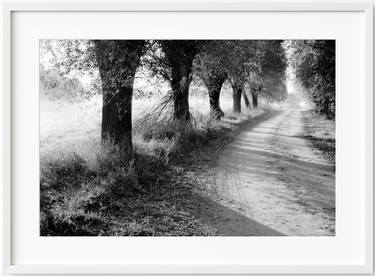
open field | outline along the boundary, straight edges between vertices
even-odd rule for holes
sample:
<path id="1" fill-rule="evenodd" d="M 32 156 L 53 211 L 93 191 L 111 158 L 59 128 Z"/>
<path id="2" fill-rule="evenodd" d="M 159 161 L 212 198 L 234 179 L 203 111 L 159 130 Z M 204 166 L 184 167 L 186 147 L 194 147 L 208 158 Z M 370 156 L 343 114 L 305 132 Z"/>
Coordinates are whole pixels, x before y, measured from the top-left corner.
<path id="1" fill-rule="evenodd" d="M 74 103 L 63 101 L 50 101 L 46 97 L 42 97 L 40 104 L 40 147 L 41 159 L 45 160 L 54 155 L 57 159 L 66 154 L 77 153 L 84 158 L 91 158 L 88 156 L 99 149 L 100 142 L 102 97 L 98 95 L 88 100 Z M 144 132 L 139 126 L 139 122 L 143 120 L 146 115 L 154 110 L 162 101 L 163 95 L 156 95 L 146 99 L 133 99 L 133 116 L 134 144 L 136 148 L 146 146 L 155 142 L 150 140 L 148 144 L 143 138 Z M 191 93 L 189 100 L 191 112 L 195 121 L 195 129 L 200 130 L 222 123 L 211 120 L 209 114 L 209 101 L 207 93 Z M 230 90 L 224 90 L 220 98 L 221 107 L 226 115 L 228 121 L 240 122 L 250 117 L 259 112 L 255 110 L 251 111 L 244 108 L 243 113 L 239 115 L 232 115 L 232 102 Z M 164 114 L 158 118 L 158 123 L 162 122 Z M 151 126 L 146 127 L 149 131 Z M 156 122 L 151 120 L 151 124 Z M 196 90 L 203 89 L 198 87 Z M 165 125 L 159 126 L 165 128 Z"/>

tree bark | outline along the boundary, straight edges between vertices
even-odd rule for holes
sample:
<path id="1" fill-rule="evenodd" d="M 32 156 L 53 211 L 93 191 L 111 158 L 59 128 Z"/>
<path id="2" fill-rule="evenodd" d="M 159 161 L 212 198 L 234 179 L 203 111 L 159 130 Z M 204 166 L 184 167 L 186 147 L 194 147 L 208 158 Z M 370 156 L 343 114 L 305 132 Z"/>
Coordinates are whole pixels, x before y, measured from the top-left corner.
<path id="1" fill-rule="evenodd" d="M 224 115 L 224 113 L 220 107 L 220 95 L 222 86 L 225 81 L 226 77 L 226 73 L 218 73 L 213 71 L 207 73 L 209 74 L 205 74 L 208 72 L 203 72 L 199 75 L 205 84 L 208 90 L 209 99 L 210 111 L 210 117 L 216 120 L 220 120 Z"/>
<path id="2" fill-rule="evenodd" d="M 181 122 L 190 121 L 189 102 L 189 88 L 192 78 L 191 74 L 194 58 L 198 51 L 197 42 L 193 40 L 162 40 L 160 43 L 171 69 L 171 86 L 173 95 L 174 111 L 174 119 Z"/>
<path id="3" fill-rule="evenodd" d="M 224 115 L 224 113 L 220 107 L 220 98 L 221 86 L 220 88 L 216 88 L 212 89 L 209 90 L 209 97 L 210 111 L 210 117 L 216 120 L 220 120 Z"/>
<path id="4" fill-rule="evenodd" d="M 259 107 L 258 106 L 258 92 L 254 90 L 252 92 L 252 100 L 253 108 Z"/>
<path id="5" fill-rule="evenodd" d="M 108 141 L 120 147 L 122 153 L 128 156 L 132 156 L 132 116 L 131 112 L 132 106 L 132 99 L 133 87 L 120 87 L 119 90 L 114 96 L 110 96 L 108 92 L 103 89 L 103 96 L 102 119 L 102 133 L 101 137 L 103 142 L 107 142 Z"/>
<path id="6" fill-rule="evenodd" d="M 241 102 L 242 88 L 240 87 L 233 87 L 233 113 L 241 113 Z"/>
<path id="7" fill-rule="evenodd" d="M 179 121 L 190 121 L 189 102 L 189 89 L 191 81 L 191 70 L 188 69 L 186 64 L 182 64 L 182 66 L 173 66 L 172 69 L 173 72 L 172 75 L 171 85 L 173 93 L 174 109 L 174 118 Z"/>
<path id="8" fill-rule="evenodd" d="M 245 104 L 248 109 L 251 109 L 250 103 L 248 98 L 244 90 L 243 92 L 243 96 Z"/>
<path id="9" fill-rule="evenodd" d="M 233 96 L 233 113 L 240 113 L 241 111 L 241 97 L 243 93 L 243 90 L 244 86 L 242 82 L 238 80 L 233 79 L 231 80 L 233 92 L 232 98 Z"/>
<path id="10" fill-rule="evenodd" d="M 130 160 L 133 156 L 132 137 L 132 106 L 133 84 L 136 71 L 141 57 L 143 53 L 144 45 L 144 41 L 106 40 L 99 40 L 95 42 L 95 54 L 99 69 L 100 76 L 102 83 L 103 104 L 102 111 L 102 134 L 101 132 L 102 141 L 106 143 L 109 142 L 119 147 L 122 157 Z"/>

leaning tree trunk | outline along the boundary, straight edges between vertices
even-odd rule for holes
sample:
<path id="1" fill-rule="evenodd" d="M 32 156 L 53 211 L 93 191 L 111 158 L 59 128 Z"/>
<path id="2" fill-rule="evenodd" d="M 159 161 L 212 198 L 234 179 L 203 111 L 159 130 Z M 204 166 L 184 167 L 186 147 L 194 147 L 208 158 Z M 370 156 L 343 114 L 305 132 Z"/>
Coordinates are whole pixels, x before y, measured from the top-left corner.
<path id="1" fill-rule="evenodd" d="M 132 140 L 132 113 L 131 115 L 132 103 L 133 85 L 135 74 L 144 50 L 144 41 L 106 40 L 95 41 L 95 54 L 99 69 L 100 76 L 102 83 L 103 102 L 102 113 L 102 141 L 106 143 L 109 142 L 119 147 L 120 151 L 124 158 L 129 160 L 133 157 Z"/>
<path id="2" fill-rule="evenodd" d="M 190 121 L 189 102 L 189 88 L 192 78 L 191 74 L 194 58 L 198 51 L 197 41 L 191 40 L 162 40 L 160 43 L 171 69 L 171 86 L 173 95 L 174 113 L 174 119 L 179 122 L 185 122 Z"/>
<path id="3" fill-rule="evenodd" d="M 244 90 L 243 93 L 243 97 L 245 104 L 248 109 L 251 109 L 250 103 L 248 98 Z"/>
<path id="4" fill-rule="evenodd" d="M 258 106 L 258 92 L 255 90 L 253 90 L 252 93 L 252 100 L 253 108 L 259 107 Z"/>
<path id="5" fill-rule="evenodd" d="M 209 89 L 209 97 L 210 111 L 210 117 L 216 120 L 220 120 L 224 115 L 224 113 L 220 107 L 220 95 L 221 87 L 219 88 Z"/>
<path id="6" fill-rule="evenodd" d="M 241 113 L 241 96 L 243 91 L 242 90 L 242 85 L 241 85 L 235 84 L 237 85 L 232 85 L 233 91 L 233 113 Z"/>
<path id="7" fill-rule="evenodd" d="M 210 75 L 202 78 L 208 90 L 210 109 L 210 117 L 216 120 L 220 120 L 224 115 L 224 113 L 220 107 L 220 95 L 222 86 L 225 81 L 227 75 L 223 74 L 219 74 L 215 75 L 216 74 L 212 71 Z"/>

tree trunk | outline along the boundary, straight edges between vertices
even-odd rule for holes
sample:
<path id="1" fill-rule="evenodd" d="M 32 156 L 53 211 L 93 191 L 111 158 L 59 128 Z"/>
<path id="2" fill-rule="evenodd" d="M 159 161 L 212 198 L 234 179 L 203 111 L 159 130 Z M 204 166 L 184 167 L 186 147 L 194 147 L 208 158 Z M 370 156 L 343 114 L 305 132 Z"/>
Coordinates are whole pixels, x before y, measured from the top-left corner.
<path id="1" fill-rule="evenodd" d="M 132 98 L 133 88 L 124 86 L 119 88 L 119 91 L 113 97 L 111 91 L 103 89 L 102 125 L 102 142 L 107 142 L 108 141 L 120 147 L 121 152 L 130 157 L 132 156 L 132 116 L 131 112 L 132 108 Z"/>
<path id="2" fill-rule="evenodd" d="M 253 108 L 259 107 L 258 106 L 258 92 L 254 90 L 252 92 L 252 98 Z"/>
<path id="3" fill-rule="evenodd" d="M 163 40 L 159 42 L 161 45 L 167 60 L 171 68 L 171 86 L 173 95 L 174 111 L 174 119 L 181 122 L 190 121 L 189 102 L 189 87 L 192 79 L 191 72 L 192 72 L 193 60 L 198 51 L 197 42 L 193 40 Z"/>
<path id="4" fill-rule="evenodd" d="M 242 88 L 240 87 L 233 87 L 233 113 L 241 113 L 241 102 Z"/>
<path id="5" fill-rule="evenodd" d="M 95 41 L 95 53 L 101 79 L 102 83 L 103 105 L 102 110 L 102 131 L 101 136 L 103 142 L 109 142 L 119 147 L 119 149 L 123 157 L 130 160 L 133 154 L 132 143 L 132 104 L 133 84 L 136 71 L 141 57 L 143 53 L 144 45 L 144 41 L 106 40 Z"/>
<path id="6" fill-rule="evenodd" d="M 243 92 L 243 96 L 245 104 L 248 109 L 251 109 L 250 103 L 248 98 L 244 90 Z"/>
<path id="7" fill-rule="evenodd" d="M 210 72 L 210 73 L 207 77 L 201 76 L 201 77 L 205 84 L 208 90 L 210 109 L 210 114 L 211 118 L 218 120 L 219 120 L 224 116 L 224 112 L 221 110 L 220 105 L 220 95 L 222 86 L 225 81 L 226 77 L 226 74 L 215 74 L 215 72 Z M 202 72 L 203 74 L 206 72 Z"/>
<path id="8" fill-rule="evenodd" d="M 221 89 L 211 89 L 213 90 L 209 90 L 209 97 L 210 111 L 210 117 L 216 120 L 220 120 L 224 115 L 224 113 L 220 107 L 220 95 Z"/>
<path id="9" fill-rule="evenodd" d="M 189 102 L 189 88 L 191 81 L 191 74 L 190 76 L 191 71 L 186 68 L 186 63 L 178 68 L 172 67 L 176 70 L 171 69 L 174 71 L 172 78 L 171 85 L 173 93 L 174 109 L 174 118 L 179 121 L 190 121 Z"/>

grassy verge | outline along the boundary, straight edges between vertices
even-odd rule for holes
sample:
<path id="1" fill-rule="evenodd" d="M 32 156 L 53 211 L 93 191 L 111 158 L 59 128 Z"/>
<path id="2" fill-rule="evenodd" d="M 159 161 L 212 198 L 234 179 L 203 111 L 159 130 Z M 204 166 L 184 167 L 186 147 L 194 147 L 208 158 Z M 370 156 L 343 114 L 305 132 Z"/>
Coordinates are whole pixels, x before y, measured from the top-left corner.
<path id="1" fill-rule="evenodd" d="M 323 115 L 316 114 L 312 111 L 305 111 L 303 116 L 305 127 L 305 136 L 314 146 L 316 148 L 323 153 L 324 156 L 333 164 L 335 164 L 335 122 L 327 119 Z"/>
<path id="2" fill-rule="evenodd" d="M 240 118 L 234 117 L 218 122 L 196 116 L 197 124 L 187 133 L 183 143 L 175 139 L 167 125 L 161 125 L 161 121 L 152 123 L 153 127 L 142 128 L 136 132 L 134 141 L 136 154 L 134 162 L 130 164 L 124 164 L 112 146 L 100 147 L 98 141 L 85 142 L 85 149 L 78 147 L 64 151 L 44 152 L 41 160 L 40 229 L 41 235 L 66 236 L 83 235 L 160 236 L 217 235 L 219 230 L 206 219 L 214 203 L 206 196 L 213 188 L 214 168 L 222 147 L 234 138 L 236 132 L 250 120 L 265 113 L 265 110 L 255 110 Z"/>

